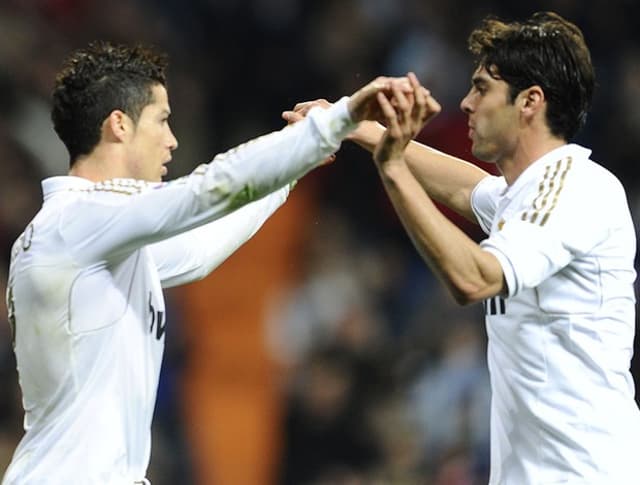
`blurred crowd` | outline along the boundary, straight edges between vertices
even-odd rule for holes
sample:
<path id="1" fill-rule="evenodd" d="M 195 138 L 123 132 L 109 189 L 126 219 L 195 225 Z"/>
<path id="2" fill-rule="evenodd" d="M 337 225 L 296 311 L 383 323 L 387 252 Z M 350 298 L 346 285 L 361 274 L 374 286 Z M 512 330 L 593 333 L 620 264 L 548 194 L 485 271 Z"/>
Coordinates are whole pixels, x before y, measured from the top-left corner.
<path id="1" fill-rule="evenodd" d="M 419 136 L 422 141 L 470 160 L 465 118 L 457 105 L 468 89 L 472 65 L 465 46 L 468 33 L 488 13 L 508 19 L 523 18 L 537 10 L 554 10 L 581 26 L 590 45 L 599 83 L 587 127 L 575 140 L 593 149 L 593 157 L 623 180 L 637 223 L 640 212 L 640 181 L 637 155 L 640 151 L 640 7 L 635 0 L 554 0 L 530 2 L 447 0 L 111 0 L 0 0 L 0 291 L 4 295 L 10 245 L 41 205 L 40 179 L 66 173 L 69 160 L 49 121 L 49 98 L 54 76 L 67 52 L 95 39 L 154 44 L 170 55 L 169 88 L 173 108 L 172 125 L 181 144 L 170 167 L 170 178 L 183 175 L 218 152 L 284 125 L 279 114 L 300 101 L 322 97 L 332 100 L 349 93 L 379 74 L 400 75 L 412 69 L 444 107 L 442 114 Z M 396 484 L 472 485 L 486 483 L 488 469 L 489 388 L 481 307 L 458 308 L 415 253 L 385 197 L 368 153 L 346 143 L 335 163 L 307 176 L 290 196 L 310 199 L 304 222 L 303 243 L 295 258 L 295 276 L 279 286 L 266 303 L 262 322 L 264 348 L 278 371 L 272 383 L 282 402 L 272 477 L 265 485 Z M 181 294 L 169 292 L 168 301 L 174 338 L 168 340 L 154 427 L 151 477 L 154 483 L 214 483 L 195 468 L 192 443 L 184 428 L 185 405 L 180 399 L 179 382 L 190 351 L 189 338 L 180 338 L 182 320 Z M 22 412 L 9 326 L 1 302 L 0 319 L 0 476 L 22 432 Z M 482 238 L 476 227 L 463 226 L 474 239 Z M 640 375 L 637 358 L 634 362 L 636 382 Z"/>

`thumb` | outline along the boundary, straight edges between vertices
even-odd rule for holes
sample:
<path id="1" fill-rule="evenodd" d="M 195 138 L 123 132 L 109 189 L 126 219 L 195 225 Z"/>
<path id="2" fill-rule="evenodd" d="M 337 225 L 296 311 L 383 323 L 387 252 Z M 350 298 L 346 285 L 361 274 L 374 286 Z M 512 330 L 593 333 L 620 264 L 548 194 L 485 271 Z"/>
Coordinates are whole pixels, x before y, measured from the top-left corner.
<path id="1" fill-rule="evenodd" d="M 303 119 L 305 117 L 302 115 L 294 111 L 284 111 L 281 116 L 288 124 L 293 124 Z"/>

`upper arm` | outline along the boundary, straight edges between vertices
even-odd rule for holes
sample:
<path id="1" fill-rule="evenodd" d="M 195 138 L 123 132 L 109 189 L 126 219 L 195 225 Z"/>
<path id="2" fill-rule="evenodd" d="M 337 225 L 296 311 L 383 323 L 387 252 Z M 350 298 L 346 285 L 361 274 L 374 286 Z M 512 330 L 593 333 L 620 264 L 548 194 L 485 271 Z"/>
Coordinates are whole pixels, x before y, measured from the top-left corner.
<path id="1" fill-rule="evenodd" d="M 480 181 L 473 189 L 470 195 L 470 205 L 476 221 L 486 234 L 490 234 L 497 207 L 501 194 L 506 188 L 506 183 L 503 177 L 487 176 Z"/>
<path id="2" fill-rule="evenodd" d="M 472 222 L 477 222 L 471 206 L 471 195 L 474 189 L 480 181 L 490 174 L 470 163 L 414 141 L 409 144 L 405 153 L 408 166 L 424 190 L 434 199 L 452 209 Z"/>
<path id="3" fill-rule="evenodd" d="M 262 225 L 286 200 L 289 191 L 286 187 L 259 200 L 249 204 L 221 218 L 199 227 L 148 246 L 158 271 L 163 288 L 167 288 L 199 280 L 207 275 L 234 253 L 237 249 L 254 235 Z"/>

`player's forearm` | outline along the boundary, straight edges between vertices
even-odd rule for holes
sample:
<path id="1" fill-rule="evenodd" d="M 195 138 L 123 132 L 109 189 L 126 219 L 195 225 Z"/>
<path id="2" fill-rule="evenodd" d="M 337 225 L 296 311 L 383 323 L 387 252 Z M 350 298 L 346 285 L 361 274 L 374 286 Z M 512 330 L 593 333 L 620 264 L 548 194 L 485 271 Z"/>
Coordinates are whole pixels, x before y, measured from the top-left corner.
<path id="1" fill-rule="evenodd" d="M 459 303 L 464 304 L 476 302 L 501 293 L 503 289 L 503 279 L 501 266 L 495 256 L 483 250 L 463 232 L 449 221 L 437 208 L 427 195 L 411 172 L 405 161 L 390 161 L 378 167 L 382 181 L 392 203 L 406 230 L 418 251 L 432 270 L 445 284 Z"/>
<path id="2" fill-rule="evenodd" d="M 213 183 L 218 189 L 211 195 L 225 197 L 229 196 L 232 206 L 241 205 L 249 200 L 255 200 L 301 177 L 319 164 L 338 149 L 345 136 L 357 126 L 351 119 L 347 106 L 347 98 L 344 98 L 328 109 L 317 108 L 311 111 L 305 120 L 264 136 L 260 137 L 217 156 L 207 168 L 208 185 Z M 225 189 L 233 194 L 225 194 Z"/>
<path id="3" fill-rule="evenodd" d="M 471 206 L 470 199 L 471 193 L 478 182 L 489 174 L 475 165 L 455 157 L 451 156 L 415 141 L 413 141 L 406 147 L 405 158 L 408 166 L 424 190 L 435 200 L 449 207 L 472 222 L 476 222 Z M 380 123 L 368 122 L 361 122 L 357 130 L 350 136 L 351 140 L 367 150 L 372 152 L 384 133 L 385 129 Z"/>

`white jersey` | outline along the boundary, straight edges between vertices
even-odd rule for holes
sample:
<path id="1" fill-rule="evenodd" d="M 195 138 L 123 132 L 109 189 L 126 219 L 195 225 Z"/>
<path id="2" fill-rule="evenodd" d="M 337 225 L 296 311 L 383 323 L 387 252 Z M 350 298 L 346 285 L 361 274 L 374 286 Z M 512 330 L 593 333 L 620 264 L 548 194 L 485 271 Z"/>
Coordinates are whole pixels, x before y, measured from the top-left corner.
<path id="1" fill-rule="evenodd" d="M 7 297 L 15 334 L 15 351 L 25 414 L 25 434 L 4 477 L 3 484 L 88 484 L 130 484 L 143 480 L 150 457 L 150 430 L 164 345 L 166 317 L 162 288 L 192 281 L 206 275 L 254 233 L 266 218 L 287 198 L 288 183 L 307 172 L 339 147 L 340 140 L 353 128 L 344 99 L 327 110 L 313 109 L 305 120 L 218 156 L 209 164 L 198 167 L 191 175 L 166 183 L 153 184 L 131 180 L 115 180 L 96 184 L 77 177 L 57 177 L 43 181 L 44 205 L 13 247 Z"/>
<path id="2" fill-rule="evenodd" d="M 637 485 L 640 481 L 640 413 L 634 399 L 634 384 L 629 370 L 632 355 L 635 323 L 634 270 L 635 234 L 623 187 L 611 173 L 589 159 L 590 151 L 572 143 L 552 151 L 531 165 L 508 187 L 503 177 L 487 177 L 479 183 L 472 195 L 472 205 L 478 220 L 489 237 L 480 245 L 497 257 L 503 269 L 508 289 L 507 298 L 494 297 L 485 303 L 488 338 L 488 359 L 492 385 L 491 442 L 491 485 L 539 485 L 554 484 L 589 485 Z"/>

